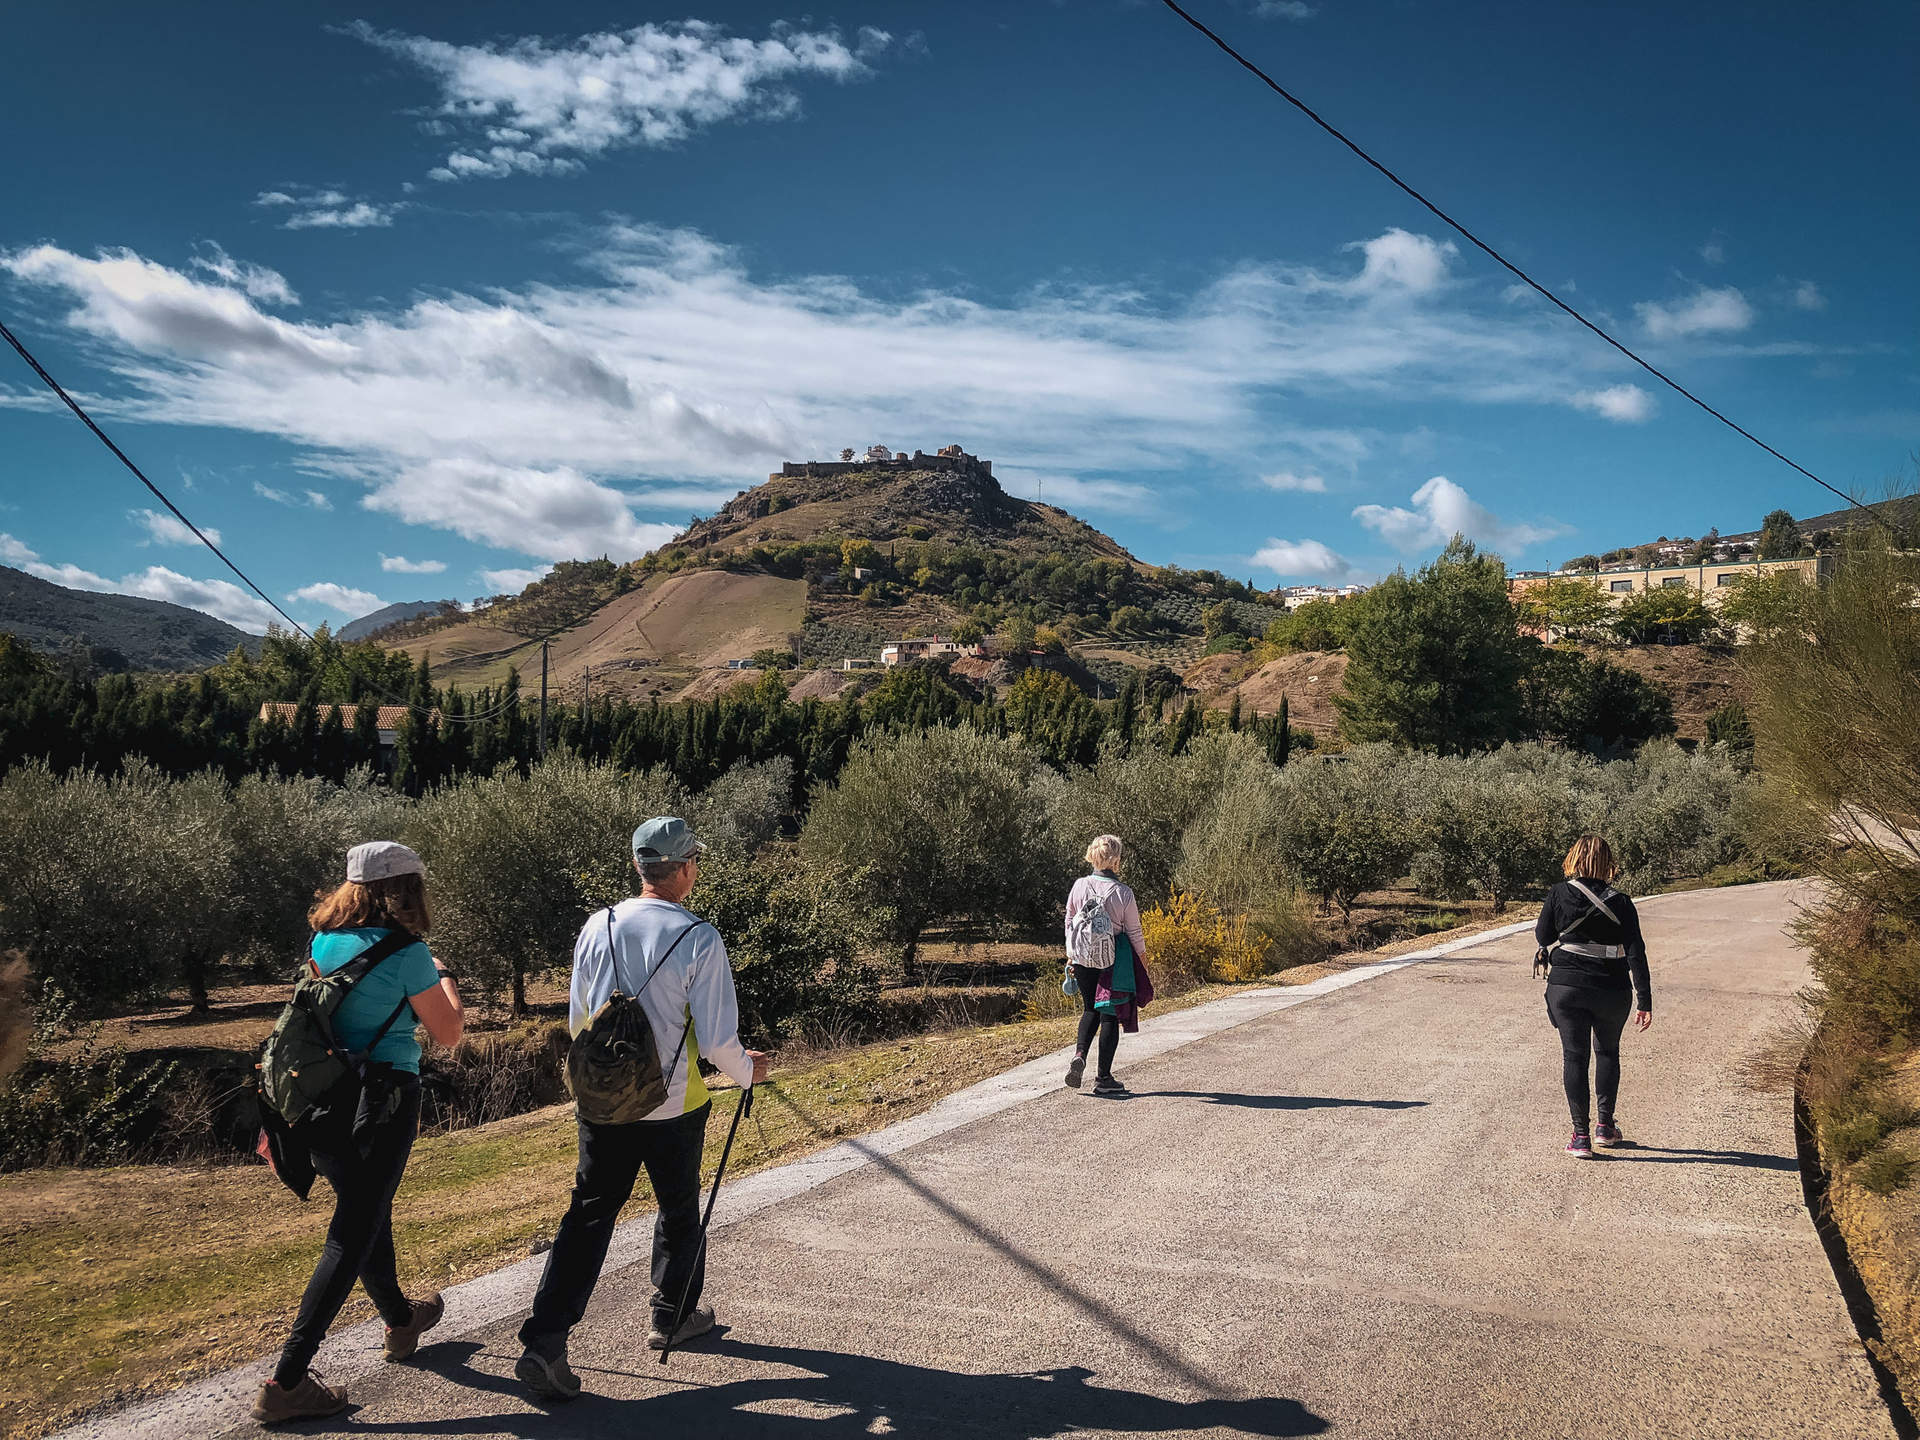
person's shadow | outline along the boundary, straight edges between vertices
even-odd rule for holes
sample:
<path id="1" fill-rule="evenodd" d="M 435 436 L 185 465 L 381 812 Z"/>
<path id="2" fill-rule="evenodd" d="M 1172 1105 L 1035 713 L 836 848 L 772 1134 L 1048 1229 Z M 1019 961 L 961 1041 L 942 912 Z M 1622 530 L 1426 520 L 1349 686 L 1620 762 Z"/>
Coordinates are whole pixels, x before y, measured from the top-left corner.
<path id="1" fill-rule="evenodd" d="M 1596 1153 L 1610 1160 L 1628 1160 L 1653 1163 L 1719 1164 L 1738 1168 L 1753 1168 L 1780 1171 L 1799 1171 L 1799 1161 L 1793 1157 L 1752 1152 L 1653 1147 L 1626 1140 L 1616 1146 L 1602 1148 Z"/>
<path id="2" fill-rule="evenodd" d="M 1228 1092 L 1195 1092 L 1160 1090 L 1133 1092 L 1133 1099 L 1165 1098 L 1201 1100 L 1212 1104 L 1254 1109 L 1294 1111 L 1324 1108 L 1367 1108 L 1385 1110 L 1397 1110 L 1426 1106 L 1429 1102 L 1422 1100 L 1385 1100 L 1278 1094 L 1251 1094 Z"/>
<path id="3" fill-rule="evenodd" d="M 687 1383 L 687 1371 L 642 1364 L 627 1372 L 580 1368 L 588 1389 L 578 1400 L 537 1410 L 385 1423 L 353 1419 L 352 1432 L 453 1436 L 479 1431 L 542 1440 L 611 1440 L 645 1434 L 835 1440 L 879 1434 L 909 1437 L 975 1437 L 979 1440 L 1038 1440 L 1074 1432 L 1145 1435 L 1218 1429 L 1256 1437 L 1312 1436 L 1329 1431 L 1331 1423 L 1290 1398 L 1184 1400 L 1093 1383 L 1096 1371 L 1074 1365 L 1034 1372 L 973 1374 L 832 1351 L 751 1343 L 724 1336 L 699 1343 L 697 1353 L 787 1372 L 708 1384 Z M 482 1347 L 456 1341 L 421 1352 L 423 1366 L 468 1389 L 529 1398 L 519 1381 L 473 1369 L 470 1362 Z M 592 1392 L 610 1374 L 651 1384 L 664 1381 L 685 1386 L 640 1398 L 610 1397 Z"/>

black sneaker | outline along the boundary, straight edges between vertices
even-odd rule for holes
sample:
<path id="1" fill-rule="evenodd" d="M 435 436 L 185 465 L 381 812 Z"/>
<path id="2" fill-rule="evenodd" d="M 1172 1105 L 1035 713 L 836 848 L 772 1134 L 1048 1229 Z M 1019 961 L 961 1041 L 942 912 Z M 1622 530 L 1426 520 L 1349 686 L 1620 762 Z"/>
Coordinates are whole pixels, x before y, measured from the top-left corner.
<path id="1" fill-rule="evenodd" d="M 1065 1077 L 1065 1083 L 1067 1087 L 1077 1089 L 1081 1088 L 1085 1061 L 1085 1056 L 1076 1055 L 1069 1064 Z"/>
<path id="2" fill-rule="evenodd" d="M 1117 1097 L 1126 1096 L 1131 1094 L 1125 1084 L 1110 1076 L 1096 1078 L 1091 1093 L 1096 1096 Z"/>
<path id="3" fill-rule="evenodd" d="M 1590 1136 L 1585 1131 L 1574 1131 L 1564 1153 L 1573 1158 L 1587 1160 L 1591 1160 L 1595 1158 Z"/>
<path id="4" fill-rule="evenodd" d="M 581 1393 L 581 1382 L 568 1364 L 564 1343 L 555 1356 L 548 1356 L 528 1345 L 515 1366 L 515 1375 L 540 1397 L 569 1402 Z"/>
<path id="5" fill-rule="evenodd" d="M 1599 1147 L 1608 1148 L 1618 1147 L 1626 1143 L 1624 1135 L 1616 1123 L 1610 1120 L 1600 1120 L 1597 1125 L 1593 1135 L 1593 1143 Z"/>

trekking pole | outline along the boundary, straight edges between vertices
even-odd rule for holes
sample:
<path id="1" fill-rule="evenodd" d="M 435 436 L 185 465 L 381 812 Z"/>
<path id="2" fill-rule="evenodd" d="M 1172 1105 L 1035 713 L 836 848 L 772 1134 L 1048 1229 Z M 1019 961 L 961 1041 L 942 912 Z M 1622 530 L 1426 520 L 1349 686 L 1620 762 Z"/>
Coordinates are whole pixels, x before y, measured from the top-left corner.
<path id="1" fill-rule="evenodd" d="M 717 1197 L 740 1121 L 751 1110 L 753 1087 L 750 1083 L 743 1090 L 728 1132 L 701 1224 L 699 1239 L 683 1292 L 675 1312 L 675 1331 L 683 1323 L 694 1280 L 699 1273 L 707 1242 L 708 1231 Z M 660 1363 L 665 1366 L 673 1346 L 673 1332 L 669 1331 L 660 1355 Z"/>

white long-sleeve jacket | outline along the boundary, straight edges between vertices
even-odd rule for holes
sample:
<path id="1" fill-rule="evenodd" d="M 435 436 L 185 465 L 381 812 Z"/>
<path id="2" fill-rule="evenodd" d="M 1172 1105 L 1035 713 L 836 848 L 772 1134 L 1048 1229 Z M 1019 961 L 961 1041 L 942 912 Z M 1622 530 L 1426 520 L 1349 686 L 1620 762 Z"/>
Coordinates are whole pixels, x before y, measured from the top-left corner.
<path id="1" fill-rule="evenodd" d="M 1134 955 L 1143 960 L 1147 957 L 1136 897 L 1129 887 L 1118 880 L 1096 873 L 1080 877 L 1071 888 L 1066 905 L 1066 920 L 1069 931 L 1074 917 L 1090 894 L 1098 893 L 1108 916 L 1117 931 L 1124 930 L 1131 942 Z M 1069 950 L 1067 959 L 1073 959 Z"/>
<path id="2" fill-rule="evenodd" d="M 615 989 L 638 996 L 652 1026 L 663 1068 L 681 1051 L 669 1078 L 667 1098 L 646 1120 L 670 1119 L 697 1109 L 710 1099 L 695 1062 L 702 1055 L 742 1087 L 751 1083 L 753 1063 L 738 1035 L 738 1005 L 726 947 L 714 927 L 677 904 L 654 898 L 632 898 L 614 906 L 610 937 L 607 911 L 590 915 L 576 943 L 570 997 L 570 1032 L 576 1036 Z M 664 954 L 664 968 L 649 980 Z M 672 941 L 695 926 L 676 947 Z M 689 1026 L 684 1046 L 680 1043 L 683 1029 Z"/>

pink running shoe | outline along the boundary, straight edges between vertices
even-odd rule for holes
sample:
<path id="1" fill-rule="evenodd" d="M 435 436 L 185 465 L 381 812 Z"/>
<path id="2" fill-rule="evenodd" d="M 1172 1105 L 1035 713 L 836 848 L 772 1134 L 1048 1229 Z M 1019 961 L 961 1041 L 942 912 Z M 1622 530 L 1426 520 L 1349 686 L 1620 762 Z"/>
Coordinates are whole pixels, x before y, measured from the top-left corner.
<path id="1" fill-rule="evenodd" d="M 1625 1137 L 1617 1125 L 1613 1121 L 1603 1120 L 1597 1124 L 1593 1139 L 1595 1145 L 1605 1148 L 1612 1148 L 1625 1144 Z"/>
<path id="2" fill-rule="evenodd" d="M 1595 1158 L 1591 1142 L 1587 1132 L 1575 1131 L 1565 1149 L 1566 1155 L 1580 1159 L 1591 1160 Z"/>

